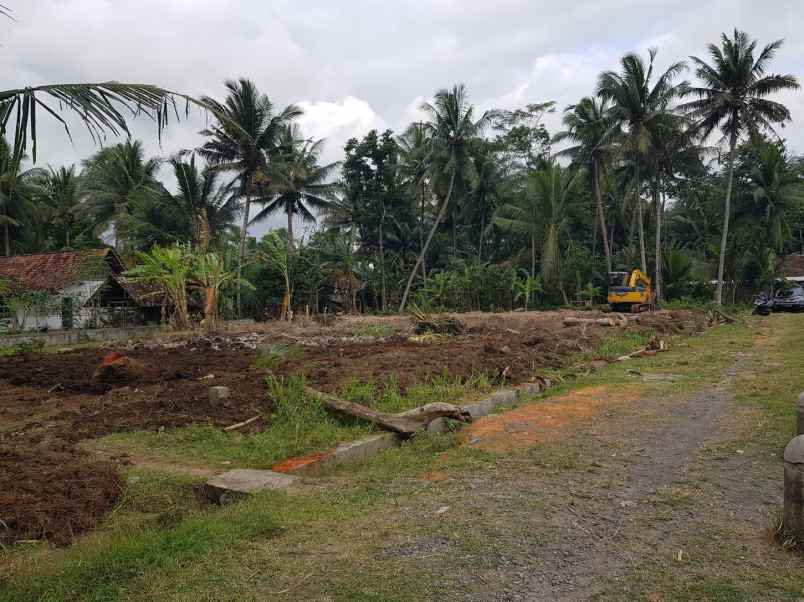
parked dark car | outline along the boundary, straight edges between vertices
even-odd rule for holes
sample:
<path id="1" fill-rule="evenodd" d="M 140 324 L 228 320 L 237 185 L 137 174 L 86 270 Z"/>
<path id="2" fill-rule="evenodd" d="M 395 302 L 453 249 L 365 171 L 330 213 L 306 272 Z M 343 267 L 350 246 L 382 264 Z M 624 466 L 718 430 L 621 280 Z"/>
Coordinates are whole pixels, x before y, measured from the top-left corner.
<path id="1" fill-rule="evenodd" d="M 771 297 L 765 294 L 762 295 L 755 300 L 755 305 L 754 314 L 767 315 L 773 312 L 797 312 L 804 311 L 804 287 L 800 286 L 796 286 L 791 288 L 781 290 Z"/>
<path id="2" fill-rule="evenodd" d="M 790 312 L 804 311 L 804 287 L 798 286 L 793 288 L 781 291 L 777 293 L 773 300 L 773 311 L 792 311 Z"/>

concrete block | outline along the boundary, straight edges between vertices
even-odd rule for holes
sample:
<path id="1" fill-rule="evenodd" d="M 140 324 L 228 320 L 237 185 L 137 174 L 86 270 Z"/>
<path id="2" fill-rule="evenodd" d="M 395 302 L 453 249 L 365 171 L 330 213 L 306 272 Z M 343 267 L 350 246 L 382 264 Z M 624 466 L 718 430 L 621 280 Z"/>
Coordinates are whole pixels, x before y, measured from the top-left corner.
<path id="1" fill-rule="evenodd" d="M 214 386 L 209 388 L 209 400 L 212 405 L 217 405 L 222 403 L 229 398 L 230 394 L 229 387 L 225 386 Z"/>
<path id="2" fill-rule="evenodd" d="M 517 391 L 512 389 L 510 390 L 504 390 L 493 393 L 489 398 L 463 406 L 474 419 L 488 415 L 497 408 L 513 404 L 517 398 Z"/>
<path id="3" fill-rule="evenodd" d="M 517 391 L 513 389 L 504 390 L 498 391 L 492 394 L 491 399 L 493 404 L 497 407 L 506 405 L 511 404 L 515 402 L 517 398 Z"/>
<path id="4" fill-rule="evenodd" d="M 537 382 L 532 383 L 524 383 L 518 387 L 518 398 L 523 399 L 532 396 L 538 395 L 542 389 L 541 385 Z"/>
<path id="5" fill-rule="evenodd" d="M 361 464 L 385 450 L 397 445 L 399 440 L 393 433 L 382 433 L 354 441 L 340 444 L 334 449 L 309 462 L 302 463 L 287 470 L 290 474 L 319 475 L 332 470 L 338 466 L 348 464 Z"/>
<path id="6" fill-rule="evenodd" d="M 465 410 L 469 412 L 473 420 L 475 420 L 481 417 L 488 415 L 492 408 L 490 399 L 486 399 L 463 406 Z"/>
<path id="7" fill-rule="evenodd" d="M 202 486 L 202 491 L 205 497 L 212 502 L 220 504 L 226 504 L 260 491 L 286 489 L 298 481 L 299 477 L 267 470 L 235 469 L 211 478 Z"/>

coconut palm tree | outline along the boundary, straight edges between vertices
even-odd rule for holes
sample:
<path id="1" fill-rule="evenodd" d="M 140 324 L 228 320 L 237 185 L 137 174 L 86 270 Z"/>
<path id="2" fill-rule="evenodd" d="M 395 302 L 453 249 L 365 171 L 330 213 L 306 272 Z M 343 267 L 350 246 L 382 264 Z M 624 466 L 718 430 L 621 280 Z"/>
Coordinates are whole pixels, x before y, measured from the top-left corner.
<path id="1" fill-rule="evenodd" d="M 651 48 L 647 65 L 640 55 L 629 53 L 621 59 L 621 73 L 607 71 L 598 76 L 597 95 L 611 103 L 611 116 L 615 123 L 624 129 L 623 150 L 632 154 L 634 161 L 634 191 L 637 214 L 641 265 L 642 271 L 647 271 L 647 261 L 641 195 L 640 159 L 648 150 L 653 143 L 656 128 L 667 112 L 672 110 L 672 102 L 683 93 L 687 86 L 687 82 L 675 83 L 676 77 L 687 68 L 684 62 L 673 63 L 653 82 L 654 63 L 657 51 Z"/>
<path id="2" fill-rule="evenodd" d="M 418 202 L 419 224 L 418 232 L 419 240 L 419 253 L 424 247 L 425 215 L 427 207 L 431 199 L 431 195 L 428 191 L 428 164 L 427 160 L 430 143 L 427 124 L 416 122 L 410 125 L 398 140 L 401 150 L 403 177 L 408 187 L 414 194 Z M 426 258 L 423 257 L 421 265 L 423 280 L 426 284 L 427 277 Z"/>
<path id="3" fill-rule="evenodd" d="M 537 257 L 540 257 L 540 271 L 542 282 L 553 284 L 559 280 L 560 239 L 567 226 L 567 212 L 570 196 L 578 181 L 578 172 L 562 167 L 556 163 L 551 163 L 520 178 L 524 185 L 513 201 L 500 206 L 495 213 L 494 222 L 502 230 L 529 237 L 531 253 L 530 276 L 535 276 Z"/>
<path id="4" fill-rule="evenodd" d="M 86 199 L 86 208 L 92 216 L 94 225 L 101 228 L 114 227 L 114 246 L 119 249 L 124 241 L 128 243 L 126 227 L 131 226 L 130 219 L 138 200 L 150 206 L 159 201 L 164 189 L 156 178 L 162 162 L 157 158 L 146 159 L 141 141 L 128 141 L 102 149 L 90 158 L 84 161 L 82 192 Z"/>
<path id="5" fill-rule="evenodd" d="M 488 238 L 487 225 L 490 216 L 493 212 L 495 198 L 505 179 L 507 168 L 500 160 L 490 144 L 484 143 L 479 143 L 472 152 L 473 174 L 470 184 L 470 192 L 467 205 L 465 218 L 470 223 L 479 225 L 477 244 L 478 261 L 482 261 L 484 240 Z"/>
<path id="6" fill-rule="evenodd" d="M 49 210 L 49 221 L 63 231 L 65 247 L 69 248 L 72 243 L 72 236 L 74 232 L 84 221 L 80 213 L 81 193 L 81 178 L 74 164 L 68 167 L 61 167 L 57 169 L 50 167 L 48 172 L 43 176 L 43 185 L 44 191 L 43 200 Z"/>
<path id="7" fill-rule="evenodd" d="M 36 168 L 21 170 L 20 162 L 15 159 L 11 146 L 6 142 L 5 138 L 0 137 L 0 223 L 2 223 L 4 246 L 4 255 L 8 257 L 12 254 L 12 228 L 18 228 L 25 224 L 30 225 L 34 222 L 39 221 L 38 202 L 44 191 L 40 183 L 45 173 L 42 169 Z M 23 155 L 23 161 L 27 156 Z"/>
<path id="8" fill-rule="evenodd" d="M 316 222 L 316 216 L 311 209 L 328 210 L 336 198 L 337 184 L 331 181 L 332 174 L 340 166 L 339 162 L 320 165 L 320 156 L 324 140 L 311 140 L 303 138 L 298 127 L 294 125 L 287 125 L 282 128 L 278 137 L 274 159 L 267 171 L 268 176 L 267 195 L 258 200 L 265 205 L 250 222 L 252 224 L 263 220 L 272 214 L 281 211 L 287 215 L 287 245 L 289 257 L 294 254 L 293 216 L 299 216 L 305 222 Z"/>
<path id="9" fill-rule="evenodd" d="M 801 178 L 801 174 L 791 167 L 785 152 L 779 144 L 768 143 L 761 146 L 758 155 L 758 160 L 751 171 L 750 180 L 750 189 L 754 202 L 763 209 L 767 230 L 767 240 L 776 254 L 781 256 L 788 229 L 787 216 L 793 213 L 795 207 L 800 206 L 804 200 L 804 183 Z"/>
<path id="10" fill-rule="evenodd" d="M 215 123 L 202 133 L 210 138 L 197 152 L 215 169 L 234 172 L 240 196 L 243 200 L 243 220 L 238 258 L 237 280 L 241 281 L 243 261 L 245 254 L 251 202 L 259 187 L 268 184 L 266 169 L 275 150 L 277 137 L 282 127 L 301 115 L 301 110 L 292 104 L 277 114 L 267 95 L 260 93 L 255 84 L 248 79 L 242 78 L 236 81 L 230 80 L 225 83 L 228 94 L 223 104 L 210 97 L 202 97 L 202 103 L 210 108 L 215 117 Z M 238 288 L 237 297 L 238 314 L 241 309 L 241 294 Z"/>
<path id="11" fill-rule="evenodd" d="M 472 167 L 470 156 L 471 149 L 487 124 L 491 115 L 487 112 L 475 121 L 475 107 L 469 103 L 464 84 L 457 84 L 450 90 L 441 89 L 437 92 L 432 103 L 424 103 L 421 108 L 429 115 L 429 121 L 424 124 L 429 142 L 426 158 L 430 179 L 430 185 L 432 190 L 443 190 L 446 186 L 446 193 L 443 199 L 438 213 L 407 282 L 400 305 L 400 312 L 404 310 L 415 275 L 421 265 L 437 229 L 450 208 L 456 186 L 463 188 Z"/>
<path id="12" fill-rule="evenodd" d="M 554 142 L 569 141 L 575 144 L 560 153 L 571 157 L 575 163 L 585 166 L 589 170 L 595 195 L 597 219 L 601 234 L 608 273 L 612 271 L 612 261 L 601 188 L 601 172 L 604 161 L 604 155 L 613 141 L 616 133 L 607 101 L 596 97 L 584 97 L 578 103 L 567 107 L 563 119 L 566 130 L 559 133 L 554 137 Z"/>
<path id="13" fill-rule="evenodd" d="M 689 89 L 686 93 L 697 98 L 681 106 L 694 121 L 693 130 L 704 139 L 719 127 L 728 143 L 727 169 L 728 175 L 718 269 L 718 281 L 715 299 L 718 304 L 722 303 L 723 280 L 728 239 L 733 185 L 735 149 L 741 136 L 747 133 L 755 134 L 763 130 L 773 131 L 773 124 L 788 122 L 791 118 L 790 112 L 783 104 L 767 99 L 772 93 L 800 88 L 798 80 L 794 75 L 765 74 L 769 64 L 782 44 L 782 39 L 766 45 L 756 57 L 757 40 L 752 40 L 746 32 L 735 29 L 732 37 L 722 34 L 720 47 L 711 43 L 707 47 L 711 60 L 711 64 L 695 56 L 690 57 L 694 64 L 700 84 Z"/>
<path id="14" fill-rule="evenodd" d="M 218 239 L 226 229 L 231 227 L 239 210 L 237 192 L 231 184 L 220 184 L 220 172 L 209 168 L 198 169 L 195 162 L 195 154 L 187 161 L 177 156 L 169 160 L 177 180 L 178 190 L 170 199 L 179 207 L 186 218 L 190 227 L 190 232 L 194 245 L 203 253 L 207 252 L 210 242 Z"/>

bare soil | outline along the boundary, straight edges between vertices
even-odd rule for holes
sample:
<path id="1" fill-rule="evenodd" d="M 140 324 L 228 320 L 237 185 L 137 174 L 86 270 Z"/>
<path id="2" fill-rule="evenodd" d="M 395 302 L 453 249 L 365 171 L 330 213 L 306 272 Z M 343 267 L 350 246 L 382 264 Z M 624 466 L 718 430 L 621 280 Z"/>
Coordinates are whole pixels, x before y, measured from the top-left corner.
<path id="1" fill-rule="evenodd" d="M 445 373 L 454 378 L 468 378 L 476 374 L 485 374 L 503 386 L 533 379 L 543 369 L 564 367 L 580 352 L 589 351 L 609 328 L 596 325 L 564 328 L 563 317 L 577 312 L 531 312 L 503 314 L 459 314 L 469 332 L 458 337 L 410 339 L 414 327 L 407 317 L 340 319 L 334 327 L 273 325 L 247 333 L 229 333 L 218 336 L 195 336 L 104 348 L 67 350 L 59 353 L 26 354 L 0 360 L 0 520 L 0 540 L 43 538 L 65 544 L 76 534 L 91 529 L 120 493 L 120 482 L 112 461 L 84 454 L 74 446 L 81 441 L 117 432 L 206 424 L 225 426 L 259 414 L 270 415 L 271 403 L 266 394 L 265 371 L 254 366 L 261 347 L 278 342 L 295 342 L 302 351 L 276 371 L 281 375 L 303 374 L 312 386 L 332 392 L 351 380 L 386 381 L 393 373 L 402 389 Z M 627 327 L 675 333 L 698 326 L 689 312 L 656 312 Z M 116 352 L 144 367 L 120 380 L 100 382 L 92 376 L 109 352 Z M 210 404 L 207 390 L 215 384 L 230 387 L 230 398 L 222 404 Z M 373 324 L 396 330 L 392 336 L 379 340 L 358 334 Z M 580 312 L 585 317 L 600 317 L 597 312 Z M 110 459 L 125 463 L 127 457 Z M 266 424 L 254 422 L 254 429 Z"/>

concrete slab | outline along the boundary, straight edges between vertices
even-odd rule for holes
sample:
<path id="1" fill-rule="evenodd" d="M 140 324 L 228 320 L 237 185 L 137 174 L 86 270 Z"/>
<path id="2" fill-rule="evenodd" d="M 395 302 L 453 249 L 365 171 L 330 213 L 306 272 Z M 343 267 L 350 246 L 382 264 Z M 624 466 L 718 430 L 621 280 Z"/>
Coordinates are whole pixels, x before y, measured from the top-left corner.
<path id="1" fill-rule="evenodd" d="M 202 487 L 202 491 L 205 497 L 214 503 L 225 504 L 247 496 L 260 491 L 287 489 L 298 481 L 299 477 L 267 470 L 241 469 L 235 469 L 210 478 Z"/>
<path id="2" fill-rule="evenodd" d="M 298 464 L 287 470 L 288 474 L 318 475 L 328 472 L 341 465 L 348 464 L 359 464 L 364 463 L 381 452 L 397 445 L 399 441 L 396 435 L 392 433 L 381 433 L 350 442 L 342 443 L 332 450 L 311 461 Z"/>

